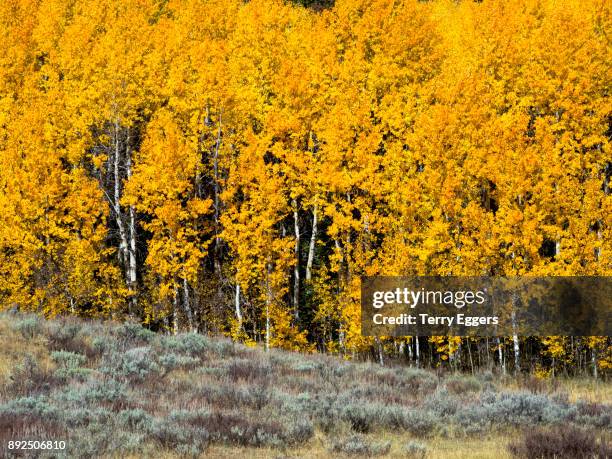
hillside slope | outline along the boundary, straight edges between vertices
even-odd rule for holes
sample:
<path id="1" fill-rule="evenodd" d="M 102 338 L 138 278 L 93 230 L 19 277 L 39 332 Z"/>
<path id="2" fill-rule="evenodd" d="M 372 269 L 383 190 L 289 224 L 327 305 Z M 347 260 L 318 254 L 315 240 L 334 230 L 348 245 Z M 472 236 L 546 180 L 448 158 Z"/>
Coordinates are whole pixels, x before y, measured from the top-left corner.
<path id="1" fill-rule="evenodd" d="M 406 457 L 511 457 L 511 442 L 516 454 L 521 454 L 525 429 L 542 436 L 564 424 L 563 434 L 550 439 L 555 446 L 570 440 L 580 451 L 603 454 L 612 428 L 611 384 L 603 382 L 561 383 L 515 380 L 484 372 L 478 376 L 444 375 L 408 367 L 388 368 L 366 363 L 352 363 L 334 357 L 262 350 L 196 334 L 161 335 L 132 324 L 115 324 L 69 320 L 46 321 L 35 316 L 0 314 L 0 442 L 3 457 L 264 457 L 337 457 L 355 455 Z M 38 453 L 8 450 L 9 440 L 65 440 L 67 449 Z M 587 427 L 590 433 L 570 427 Z"/>

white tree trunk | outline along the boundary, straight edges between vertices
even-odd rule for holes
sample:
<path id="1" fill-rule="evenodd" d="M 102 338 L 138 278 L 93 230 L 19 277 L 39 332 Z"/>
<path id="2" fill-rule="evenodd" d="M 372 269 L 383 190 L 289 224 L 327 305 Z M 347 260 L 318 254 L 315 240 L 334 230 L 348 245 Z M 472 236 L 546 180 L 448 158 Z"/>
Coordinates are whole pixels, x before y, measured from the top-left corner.
<path id="1" fill-rule="evenodd" d="M 317 213 L 318 211 L 316 204 L 313 209 L 312 231 L 309 245 L 309 249 L 306 268 L 306 281 L 310 281 L 312 278 L 312 268 L 314 260 L 314 254 L 316 245 L 318 217 Z"/>
<path id="2" fill-rule="evenodd" d="M 506 370 L 505 363 L 503 358 L 503 354 L 501 341 L 499 337 L 498 336 L 497 341 L 498 352 L 500 364 L 502 367 L 502 371 L 504 375 L 506 374 Z"/>
<path id="3" fill-rule="evenodd" d="M 134 293 L 130 298 L 130 315 L 135 314 L 137 307 L 137 299 L 136 295 L 137 285 L 137 276 L 136 239 L 136 216 L 134 207 L 130 205 L 129 208 L 129 246 L 128 253 L 129 253 L 127 282 L 129 287 Z M 129 130 L 127 131 L 126 146 L 126 160 L 127 178 L 130 179 L 132 175 L 132 166 L 131 153 L 129 145 Z"/>
<path id="4" fill-rule="evenodd" d="M 189 288 L 187 280 L 183 278 L 184 303 L 184 308 L 187 316 L 189 327 L 191 332 L 195 332 L 194 323 L 193 311 L 191 307 L 190 302 Z"/>
<path id="5" fill-rule="evenodd" d="M 237 282 L 236 284 L 235 291 L 235 314 L 241 328 L 242 324 L 243 318 L 240 305 L 240 286 Z"/>
<path id="6" fill-rule="evenodd" d="M 119 130 L 119 124 L 117 120 L 115 123 L 114 138 L 115 147 L 113 160 L 114 184 L 114 193 L 112 205 L 115 213 L 120 238 L 119 255 L 121 263 L 125 266 L 127 263 L 127 257 L 128 243 L 120 206 L 121 190 L 121 178 L 119 166 L 120 164 L 120 153 Z"/>
<path id="7" fill-rule="evenodd" d="M 265 350 L 269 352 L 270 346 L 271 323 L 270 320 L 270 310 L 272 298 L 272 293 L 270 283 L 270 272 L 271 268 L 269 264 L 267 266 L 266 284 L 267 296 L 266 294 L 265 316 L 266 320 L 265 339 Z"/>
<path id="8" fill-rule="evenodd" d="M 382 367 L 384 364 L 384 356 L 382 344 L 378 336 L 377 338 L 376 336 L 375 341 L 377 346 L 377 350 L 379 363 Z"/>
<path id="9" fill-rule="evenodd" d="M 300 259 L 299 253 L 300 239 L 299 216 L 298 211 L 297 202 L 294 198 L 292 201 L 294 221 L 294 233 L 295 237 L 294 254 L 295 259 L 294 274 L 293 304 L 294 312 L 294 316 L 297 320 L 299 317 L 299 304 L 300 282 L 300 271 L 299 269 Z"/>
<path id="10" fill-rule="evenodd" d="M 515 373 L 518 373 L 520 370 L 520 352 L 519 341 L 518 336 L 516 331 L 517 327 L 516 320 L 516 308 L 518 305 L 518 297 L 515 292 L 512 296 L 512 306 L 511 319 L 513 331 L 513 345 L 515 365 Z"/>
<path id="11" fill-rule="evenodd" d="M 176 336 L 179 332 L 179 328 L 178 307 L 178 291 L 175 287 L 174 293 L 173 310 L 173 332 Z"/>

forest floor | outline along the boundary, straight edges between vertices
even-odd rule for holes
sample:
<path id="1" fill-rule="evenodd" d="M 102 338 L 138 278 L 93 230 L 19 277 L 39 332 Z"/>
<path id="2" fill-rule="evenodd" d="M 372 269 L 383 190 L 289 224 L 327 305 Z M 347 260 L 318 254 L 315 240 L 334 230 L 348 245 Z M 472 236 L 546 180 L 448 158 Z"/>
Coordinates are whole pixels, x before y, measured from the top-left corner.
<path id="1" fill-rule="evenodd" d="M 106 457 L 309 458 L 352 457 L 433 458 L 594 457 L 612 456 L 612 382 L 585 378 L 559 378 L 543 380 L 531 376 L 511 377 L 484 371 L 475 375 L 443 373 L 402 366 L 385 367 L 369 363 L 349 362 L 333 356 L 300 354 L 274 350 L 268 353 L 224 340 L 195 334 L 159 335 L 134 324 L 117 324 L 67 319 L 46 321 L 35 316 L 0 314 L 0 457 Z M 25 440 L 65 441 L 66 449 L 39 452 L 9 449 L 9 442 Z"/>

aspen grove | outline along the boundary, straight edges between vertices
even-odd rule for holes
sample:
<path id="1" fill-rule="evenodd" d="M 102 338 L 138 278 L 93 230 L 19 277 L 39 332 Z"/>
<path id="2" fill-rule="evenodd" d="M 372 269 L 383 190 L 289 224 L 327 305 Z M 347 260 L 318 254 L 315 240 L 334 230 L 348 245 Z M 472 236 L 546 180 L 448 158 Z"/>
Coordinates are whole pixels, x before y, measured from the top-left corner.
<path id="1" fill-rule="evenodd" d="M 0 308 L 119 320 L 137 320 L 152 329 L 173 333 L 192 331 L 227 335 L 246 344 L 385 361 L 397 358 L 421 365 L 600 374 L 612 367 L 611 343 L 607 337 L 485 338 L 436 337 L 370 338 L 360 335 L 360 275 L 610 275 L 612 271 L 612 100 L 612 17 L 606 0 L 523 0 L 495 1 L 337 0 L 333 6 L 267 0 L 6 0 L 0 3 Z"/>

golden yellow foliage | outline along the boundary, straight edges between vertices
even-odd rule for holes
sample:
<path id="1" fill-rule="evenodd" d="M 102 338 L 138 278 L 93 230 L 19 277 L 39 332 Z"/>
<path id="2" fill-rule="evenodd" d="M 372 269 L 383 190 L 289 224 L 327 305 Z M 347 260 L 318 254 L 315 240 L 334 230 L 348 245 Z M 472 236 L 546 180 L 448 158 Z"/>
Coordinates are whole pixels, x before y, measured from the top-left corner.
<path id="1" fill-rule="evenodd" d="M 610 4 L 602 0 L 419 1 L 415 0 L 338 0 L 332 8 L 317 11 L 277 0 L 70 0 L 7 0 L 0 5 L 0 244 L 0 302 L 53 315 L 71 311 L 82 315 L 137 317 L 155 327 L 226 332 L 235 338 L 293 349 L 321 349 L 350 355 L 372 349 L 374 342 L 360 334 L 359 277 L 365 275 L 608 275 L 612 272 L 610 158 L 612 57 Z M 572 347 L 565 341 L 548 337 L 537 348 L 543 358 L 569 359 Z M 441 336 L 430 341 L 440 359 L 452 359 L 464 341 Z M 598 355 L 600 368 L 610 367 L 607 341 L 581 341 L 580 348 Z"/>

